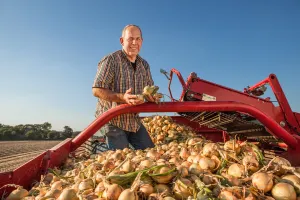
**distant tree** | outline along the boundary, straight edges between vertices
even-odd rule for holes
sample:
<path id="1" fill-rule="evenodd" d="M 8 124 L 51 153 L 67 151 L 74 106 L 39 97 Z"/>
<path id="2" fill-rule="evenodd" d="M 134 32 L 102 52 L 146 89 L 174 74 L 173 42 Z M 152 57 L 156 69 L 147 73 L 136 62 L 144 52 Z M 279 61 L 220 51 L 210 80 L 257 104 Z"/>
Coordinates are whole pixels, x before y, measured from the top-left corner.
<path id="1" fill-rule="evenodd" d="M 27 131 L 25 135 L 26 135 L 27 139 L 32 140 L 37 140 L 42 139 L 42 135 L 37 132 L 34 130 L 30 130 L 28 131 Z"/>
<path id="2" fill-rule="evenodd" d="M 52 125 L 48 122 L 46 122 L 42 124 L 22 124 L 14 126 L 5 125 L 0 123 L 0 140 L 35 140 L 56 139 L 62 139 L 74 137 L 80 133 L 81 132 L 73 132 L 73 129 L 68 126 L 65 126 L 63 131 L 60 131 L 52 130 Z"/>
<path id="3" fill-rule="evenodd" d="M 52 130 L 48 132 L 47 137 L 49 139 L 59 139 L 60 137 L 60 133 L 58 131 Z"/>
<path id="4" fill-rule="evenodd" d="M 64 129 L 61 133 L 61 138 L 71 138 L 73 133 L 73 129 L 68 126 L 64 126 Z"/>

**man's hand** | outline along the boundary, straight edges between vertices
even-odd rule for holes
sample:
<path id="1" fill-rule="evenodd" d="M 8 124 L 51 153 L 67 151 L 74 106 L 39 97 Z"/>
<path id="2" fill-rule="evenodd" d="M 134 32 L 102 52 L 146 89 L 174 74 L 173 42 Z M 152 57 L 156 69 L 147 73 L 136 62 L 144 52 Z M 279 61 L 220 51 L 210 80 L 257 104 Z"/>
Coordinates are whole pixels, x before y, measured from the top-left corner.
<path id="1" fill-rule="evenodd" d="M 145 99 L 149 102 L 155 102 L 156 101 L 154 97 L 153 96 L 144 94 Z"/>
<path id="2" fill-rule="evenodd" d="M 132 95 L 131 93 L 131 89 L 132 88 L 128 89 L 124 95 L 124 97 L 123 97 L 125 102 L 128 104 L 133 105 L 138 105 L 144 103 L 144 101 L 143 101 L 140 99 L 139 99 L 137 95 Z"/>

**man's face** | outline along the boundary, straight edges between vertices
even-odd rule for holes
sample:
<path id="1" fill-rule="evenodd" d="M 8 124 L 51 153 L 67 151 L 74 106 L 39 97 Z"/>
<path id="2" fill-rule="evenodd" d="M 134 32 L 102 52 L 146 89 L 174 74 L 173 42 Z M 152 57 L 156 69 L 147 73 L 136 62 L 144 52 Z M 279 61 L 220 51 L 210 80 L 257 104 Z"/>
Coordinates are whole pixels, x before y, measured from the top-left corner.
<path id="1" fill-rule="evenodd" d="M 132 26 L 127 28 L 123 36 L 123 37 L 120 38 L 120 41 L 126 53 L 130 56 L 135 56 L 139 54 L 142 44 L 143 40 L 142 39 L 141 33 L 139 29 L 136 27 Z"/>

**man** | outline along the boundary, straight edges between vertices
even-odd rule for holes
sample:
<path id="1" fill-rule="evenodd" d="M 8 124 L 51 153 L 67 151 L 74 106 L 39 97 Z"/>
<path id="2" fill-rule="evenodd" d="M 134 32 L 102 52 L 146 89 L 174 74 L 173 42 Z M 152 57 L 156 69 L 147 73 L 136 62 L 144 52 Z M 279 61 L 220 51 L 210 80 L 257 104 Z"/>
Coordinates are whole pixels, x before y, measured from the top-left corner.
<path id="1" fill-rule="evenodd" d="M 151 74 L 149 64 L 139 55 L 142 45 L 143 39 L 141 29 L 135 25 L 128 25 L 123 29 L 120 41 L 123 48 L 106 56 L 99 62 L 97 71 L 92 90 L 94 96 L 98 98 L 96 116 L 97 117 L 106 111 L 121 104 L 139 105 L 145 102 L 137 98 L 136 94 L 142 94 L 144 87 L 148 85 L 150 86 L 154 84 Z M 127 147 L 131 144 L 135 149 L 145 149 L 155 147 L 147 131 L 140 120 L 138 114 L 128 113 L 116 117 L 103 127 L 103 129 L 109 149 L 123 149 Z M 156 100 L 151 97 L 147 97 L 147 100 L 153 102 Z"/>

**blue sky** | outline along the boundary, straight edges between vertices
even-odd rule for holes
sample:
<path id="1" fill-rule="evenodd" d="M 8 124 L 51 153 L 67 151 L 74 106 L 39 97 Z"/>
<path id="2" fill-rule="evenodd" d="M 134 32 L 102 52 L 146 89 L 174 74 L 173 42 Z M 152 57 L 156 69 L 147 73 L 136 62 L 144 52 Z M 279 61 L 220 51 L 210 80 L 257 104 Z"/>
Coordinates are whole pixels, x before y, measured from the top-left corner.
<path id="1" fill-rule="evenodd" d="M 105 55 L 121 48 L 119 41 L 122 28 L 126 25 L 131 23 L 139 25 L 143 31 L 144 41 L 141 54 L 151 65 L 152 74 L 155 82 L 163 93 L 167 93 L 167 81 L 159 71 L 161 67 L 167 70 L 174 68 L 179 70 L 186 79 L 189 74 L 194 71 L 202 78 L 229 87 L 240 90 L 265 78 L 271 73 L 275 73 L 279 79 L 294 111 L 300 112 L 299 90 L 300 82 L 296 80 L 300 74 L 300 1 L 289 1 L 175 1 L 168 0 L 164 1 L 98 1 L 94 0 L 86 1 L 46 1 L 32 0 L 28 1 L 14 0 L 1 0 L 0 5 L 0 112 L 0 123 L 14 125 L 18 124 L 51 122 L 53 129 L 61 130 L 66 124 L 76 130 L 81 130 L 88 126 L 94 119 L 96 99 L 92 94 L 91 88 L 96 71 L 98 61 Z M 181 87 L 176 79 L 172 88 L 176 98 L 181 94 Z"/>

